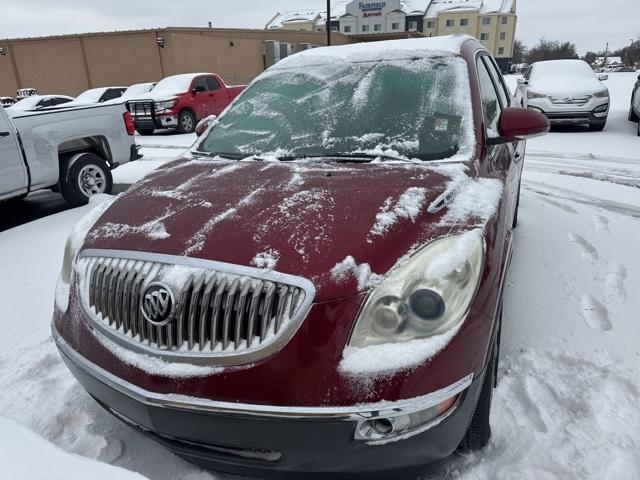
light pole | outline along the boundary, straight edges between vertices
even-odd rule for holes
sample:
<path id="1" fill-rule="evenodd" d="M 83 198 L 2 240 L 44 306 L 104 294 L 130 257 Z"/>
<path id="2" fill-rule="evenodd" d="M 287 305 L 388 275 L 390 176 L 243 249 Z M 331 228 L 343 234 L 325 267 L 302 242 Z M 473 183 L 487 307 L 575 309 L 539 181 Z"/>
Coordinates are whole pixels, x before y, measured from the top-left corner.
<path id="1" fill-rule="evenodd" d="M 331 46 L 331 0 L 327 0 L 327 15 L 326 22 L 327 42 L 327 46 Z"/>
<path id="2" fill-rule="evenodd" d="M 628 64 L 628 66 L 632 66 L 631 63 L 631 50 L 632 50 L 635 39 L 631 38 L 633 39 L 630 39 L 630 45 L 626 51 L 626 64 Z"/>

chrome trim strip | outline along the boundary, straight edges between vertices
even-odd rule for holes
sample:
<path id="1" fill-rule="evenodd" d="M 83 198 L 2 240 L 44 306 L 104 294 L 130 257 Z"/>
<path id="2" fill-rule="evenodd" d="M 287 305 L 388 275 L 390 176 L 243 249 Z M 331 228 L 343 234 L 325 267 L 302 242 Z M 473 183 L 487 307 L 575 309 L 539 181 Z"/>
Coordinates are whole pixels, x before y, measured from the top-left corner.
<path id="1" fill-rule="evenodd" d="M 61 353 L 86 373 L 122 394 L 148 406 L 213 413 L 296 419 L 336 420 L 353 421 L 383 417 L 387 418 L 424 410 L 435 406 L 467 389 L 473 381 L 473 373 L 445 388 L 420 397 L 396 401 L 386 401 L 370 404 L 363 404 L 351 406 L 323 407 L 294 407 L 224 402 L 183 395 L 157 393 L 148 391 L 123 380 L 91 362 L 76 352 L 61 336 L 52 322 L 52 336 Z"/>
<path id="2" fill-rule="evenodd" d="M 150 330 L 146 335 L 140 330 L 141 337 L 145 339 L 146 343 L 134 341 L 95 318 L 83 300 L 82 285 L 77 284 L 77 292 L 80 299 L 79 303 L 90 326 L 99 334 L 135 352 L 164 359 L 168 361 L 208 366 L 233 366 L 250 364 L 272 355 L 282 349 L 293 337 L 310 311 L 316 293 L 314 284 L 308 279 L 274 271 L 201 259 L 145 252 L 89 249 L 81 252 L 77 259 L 112 258 L 107 269 L 120 263 L 132 261 L 153 264 L 155 269 L 160 264 L 171 266 L 175 265 L 251 278 L 253 282 L 273 282 L 299 288 L 304 291 L 304 297 L 296 311 L 295 315 L 270 343 L 249 345 L 247 350 L 224 352 L 212 352 L 194 347 L 195 343 L 191 329 L 188 343 L 190 351 L 174 350 L 161 350 L 152 346 L 154 332 Z M 113 295 L 117 285 L 102 285 L 101 306 L 115 307 Z M 251 322 L 249 326 L 249 338 L 253 332 L 260 332 L 261 325 L 255 325 L 259 297 L 256 292 L 251 305 Z M 213 329 L 218 321 L 226 328 L 224 342 L 226 347 L 232 340 L 227 319 L 213 317 Z M 186 321 L 190 327 L 193 319 L 189 317 L 176 319 L 182 329 L 181 322 Z M 135 308 L 140 329 L 144 327 L 142 316 Z M 291 305 L 292 313 L 296 299 L 292 298 Z M 107 312 L 112 312 L 108 307 Z"/>

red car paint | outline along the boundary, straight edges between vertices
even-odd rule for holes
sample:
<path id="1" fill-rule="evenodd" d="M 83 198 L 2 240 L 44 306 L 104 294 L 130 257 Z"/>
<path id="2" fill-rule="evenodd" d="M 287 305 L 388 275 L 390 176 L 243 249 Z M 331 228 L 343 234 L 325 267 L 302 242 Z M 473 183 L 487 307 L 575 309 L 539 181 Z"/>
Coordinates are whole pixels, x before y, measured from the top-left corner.
<path id="1" fill-rule="evenodd" d="M 314 304 L 298 331 L 281 350 L 256 364 L 227 368 L 221 373 L 181 379 L 152 375 L 119 359 L 96 339 L 82 313 L 74 288 L 67 313 L 54 313 L 54 326 L 66 341 L 78 353 L 109 372 L 148 391 L 180 394 L 223 401 L 282 406 L 337 406 L 414 398 L 447 387 L 471 373 L 480 374 L 485 364 L 509 258 L 512 230 L 522 170 L 523 146 L 516 137 L 517 133 L 539 134 L 548 129 L 548 122 L 535 112 L 504 110 L 504 121 L 498 126 L 503 140 L 488 142 L 475 64 L 477 55 L 485 52 L 477 42 L 465 42 L 461 53 L 469 67 L 476 141 L 475 157 L 466 163 L 469 177 L 495 178 L 505 183 L 498 211 L 485 226 L 486 256 L 480 285 L 466 320 L 450 344 L 427 363 L 374 381 L 367 389 L 357 388 L 337 368 L 365 294 L 354 279 L 339 284 L 328 273 L 349 254 L 359 262 L 367 262 L 375 273 L 385 273 L 416 244 L 422 245 L 440 237 L 474 228 L 472 223 L 455 227 L 437 225 L 447 209 L 432 214 L 423 209 L 416 221 L 400 220 L 383 236 L 367 242 L 372 220 L 385 200 L 417 185 L 427 188 L 427 205 L 443 193 L 449 179 L 426 161 L 423 167 L 379 164 L 336 164 L 317 162 L 303 171 L 304 190 L 322 189 L 331 195 L 317 197 L 318 209 L 291 211 L 292 222 L 266 231 L 261 227 L 275 218 L 282 201 L 303 188 L 290 183 L 296 163 L 235 162 L 198 160 L 173 162 L 125 193 L 110 207 L 93 228 L 82 248 L 141 251 L 192 257 L 248 266 L 256 253 L 274 247 L 280 254 L 277 271 L 311 279 L 317 289 Z M 99 234 L 108 223 L 142 225 L 162 216 L 169 238 L 152 240 L 144 234 L 130 233 L 117 238 Z M 157 194 L 188 182 L 189 195 L 179 199 Z M 224 221 L 207 230 L 208 220 L 231 210 Z M 240 203 L 251 196 L 252 201 Z"/>

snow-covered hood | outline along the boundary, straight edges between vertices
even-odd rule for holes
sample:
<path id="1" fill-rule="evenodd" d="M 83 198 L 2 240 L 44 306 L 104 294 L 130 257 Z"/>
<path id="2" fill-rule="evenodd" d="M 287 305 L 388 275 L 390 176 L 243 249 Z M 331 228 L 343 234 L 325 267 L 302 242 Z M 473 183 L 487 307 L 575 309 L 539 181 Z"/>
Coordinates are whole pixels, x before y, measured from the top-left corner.
<path id="1" fill-rule="evenodd" d="M 201 258 L 234 264 L 266 268 L 311 279 L 316 287 L 318 301 L 355 294 L 371 286 L 366 277 L 370 273 L 384 275 L 403 257 L 434 238 L 447 234 L 458 227 L 469 228 L 468 217 L 490 215 L 495 211 L 502 189 L 501 181 L 485 179 L 492 183 L 489 203 L 495 204 L 488 210 L 481 200 L 466 197 L 467 204 L 438 209 L 436 205 L 456 186 L 458 192 L 480 184 L 466 176 L 464 164 L 333 164 L 317 162 L 294 163 L 245 161 L 241 162 L 192 160 L 174 162 L 136 185 L 113 203 L 88 235 L 85 248 L 135 250 Z M 473 213 L 474 205 L 480 205 L 484 210 Z"/>
<path id="2" fill-rule="evenodd" d="M 569 96 L 573 97 L 590 95 L 608 89 L 595 76 L 592 78 L 574 75 L 557 75 L 529 81 L 529 90 L 549 96 Z"/>

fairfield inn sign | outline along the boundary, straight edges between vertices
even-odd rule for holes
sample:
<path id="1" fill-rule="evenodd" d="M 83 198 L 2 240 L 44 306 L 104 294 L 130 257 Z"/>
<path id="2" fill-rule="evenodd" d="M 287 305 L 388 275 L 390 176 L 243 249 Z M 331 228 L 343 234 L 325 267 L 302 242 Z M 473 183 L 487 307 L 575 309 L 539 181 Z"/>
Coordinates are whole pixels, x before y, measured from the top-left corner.
<path id="1" fill-rule="evenodd" d="M 362 13 L 362 17 L 382 16 L 383 11 L 386 6 L 386 2 L 373 2 L 369 3 L 365 2 L 359 2 L 359 8 Z"/>

